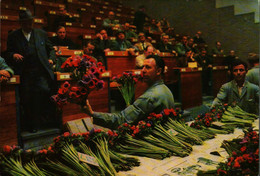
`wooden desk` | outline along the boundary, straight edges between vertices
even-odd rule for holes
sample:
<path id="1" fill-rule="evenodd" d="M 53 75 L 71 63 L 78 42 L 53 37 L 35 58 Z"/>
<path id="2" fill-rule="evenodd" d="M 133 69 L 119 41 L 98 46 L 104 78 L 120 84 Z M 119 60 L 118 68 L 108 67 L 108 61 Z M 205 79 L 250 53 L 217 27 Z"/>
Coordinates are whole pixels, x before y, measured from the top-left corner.
<path id="1" fill-rule="evenodd" d="M 109 91 L 109 79 L 111 75 L 111 72 L 108 71 L 108 72 L 103 73 L 102 77 L 104 78 L 105 83 L 105 87 L 101 90 L 96 91 L 96 90 L 91 92 L 89 95 L 88 99 L 94 111 L 103 112 L 110 112 Z M 64 125 L 67 121 L 74 120 L 82 118 L 89 116 L 80 110 L 80 106 L 76 104 L 69 103 L 63 107 L 63 110 L 62 121 Z M 57 78 L 57 81 L 61 84 L 65 81 L 70 80 L 70 73 L 58 73 L 56 74 Z"/>
<path id="2" fill-rule="evenodd" d="M 214 97 L 216 97 L 217 94 L 222 85 L 228 82 L 228 67 L 226 66 L 214 66 L 212 69 L 212 92 Z"/>
<path id="3" fill-rule="evenodd" d="M 213 55 L 213 66 L 221 66 L 225 65 L 224 60 L 225 62 L 225 55 L 223 56 Z"/>
<path id="4" fill-rule="evenodd" d="M 118 74 L 122 74 L 124 71 L 131 70 L 135 69 L 135 56 L 133 56 L 129 55 L 127 51 L 108 51 L 110 52 L 106 52 L 105 54 L 107 61 L 107 69 L 112 71 L 112 76 L 117 76 Z"/>
<path id="5" fill-rule="evenodd" d="M 10 80 L 10 82 L 4 84 L 0 84 L 0 99 L 1 97 L 0 104 L 0 148 L 1 148 L 5 145 L 17 145 L 18 143 L 18 133 L 19 129 L 18 128 L 18 124 L 19 116 L 17 116 L 17 112 L 16 93 L 16 85 L 20 84 L 20 77 L 16 75 L 14 75 Z"/>
<path id="6" fill-rule="evenodd" d="M 179 94 L 180 100 L 182 104 L 182 108 L 185 109 L 197 106 L 200 106 L 202 103 L 202 85 L 201 74 L 202 68 L 173 68 L 177 77 L 178 77 L 179 83 L 178 81 L 179 87 Z"/>

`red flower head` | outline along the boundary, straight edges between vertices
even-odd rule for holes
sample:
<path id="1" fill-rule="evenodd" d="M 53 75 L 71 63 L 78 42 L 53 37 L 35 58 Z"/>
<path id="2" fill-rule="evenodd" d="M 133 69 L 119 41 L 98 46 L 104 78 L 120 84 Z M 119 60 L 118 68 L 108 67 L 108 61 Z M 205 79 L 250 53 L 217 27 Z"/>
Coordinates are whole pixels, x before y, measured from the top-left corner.
<path id="1" fill-rule="evenodd" d="M 3 151 L 6 153 L 10 153 L 12 151 L 12 147 L 8 145 L 4 145 L 3 147 Z"/>
<path id="2" fill-rule="evenodd" d="M 65 137 L 67 137 L 71 134 L 69 132 L 65 132 L 63 135 Z"/>
<path id="3" fill-rule="evenodd" d="M 146 124 L 147 127 L 151 127 L 151 124 L 149 123 Z"/>
<path id="4" fill-rule="evenodd" d="M 220 169 L 218 169 L 217 172 L 218 176 L 219 175 L 222 173 L 226 175 L 227 175 L 227 171 Z"/>
<path id="5" fill-rule="evenodd" d="M 233 167 L 236 168 L 240 168 L 241 167 L 238 161 L 235 161 Z"/>
<path id="6" fill-rule="evenodd" d="M 241 147 L 240 151 L 243 152 L 245 152 L 247 148 L 245 147 L 247 146 L 242 146 L 244 147 Z"/>
<path id="7" fill-rule="evenodd" d="M 127 127 L 129 125 L 126 123 L 124 123 L 123 126 Z"/>

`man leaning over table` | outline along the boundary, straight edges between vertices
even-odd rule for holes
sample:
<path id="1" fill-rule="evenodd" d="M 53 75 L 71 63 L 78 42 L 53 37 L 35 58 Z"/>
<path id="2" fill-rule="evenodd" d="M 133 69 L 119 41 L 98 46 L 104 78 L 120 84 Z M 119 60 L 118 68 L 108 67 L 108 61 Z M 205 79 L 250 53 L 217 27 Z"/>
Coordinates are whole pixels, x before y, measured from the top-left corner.
<path id="1" fill-rule="evenodd" d="M 6 63 L 4 59 L 4 57 L 3 59 L 0 55 L 0 83 L 4 81 L 7 81 L 14 73 L 14 72 Z"/>
<path id="2" fill-rule="evenodd" d="M 163 82 L 162 78 L 164 71 L 165 65 L 163 60 L 159 56 L 155 55 L 149 55 L 144 61 L 144 65 L 142 70 L 143 76 L 144 81 L 148 86 L 147 90 L 131 105 L 125 109 L 118 113 L 108 113 L 94 112 L 87 99 L 86 106 L 83 107 L 84 112 L 93 117 L 93 121 L 95 124 L 110 128 L 115 129 L 120 125 L 125 122 L 130 123 L 139 121 L 143 119 L 153 112 L 158 113 L 167 108 L 174 108 L 174 98 L 171 92 L 167 86 Z"/>
<path id="3" fill-rule="evenodd" d="M 219 92 L 213 102 L 212 107 L 222 103 L 235 103 L 242 109 L 247 112 L 252 113 L 258 113 L 259 97 L 259 87 L 253 84 L 248 82 L 245 78 L 248 70 L 247 65 L 244 61 L 238 59 L 233 62 L 233 63 L 231 67 L 231 71 L 233 75 L 234 79 L 231 81 L 225 84 L 221 87 Z"/>

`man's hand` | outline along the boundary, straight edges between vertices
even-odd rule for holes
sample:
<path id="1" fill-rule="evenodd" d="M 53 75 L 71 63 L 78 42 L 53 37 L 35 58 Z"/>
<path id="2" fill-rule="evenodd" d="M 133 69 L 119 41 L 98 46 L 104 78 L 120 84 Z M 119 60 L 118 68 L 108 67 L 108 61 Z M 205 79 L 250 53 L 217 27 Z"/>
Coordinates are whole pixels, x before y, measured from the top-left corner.
<path id="1" fill-rule="evenodd" d="M 92 116 L 94 112 L 93 111 L 91 105 L 90 105 L 88 100 L 86 100 L 86 106 L 82 107 L 84 108 L 84 112 L 89 115 Z"/>
<path id="2" fill-rule="evenodd" d="M 49 64 L 53 65 L 53 61 L 50 59 L 48 60 Z"/>
<path id="3" fill-rule="evenodd" d="M 95 36 L 101 40 L 103 40 L 103 36 L 99 33 Z"/>
<path id="4" fill-rule="evenodd" d="M 24 61 L 23 60 L 24 57 L 22 55 L 15 53 L 17 54 L 13 54 L 13 58 L 17 61 L 16 62 Z"/>
<path id="5" fill-rule="evenodd" d="M 0 76 L 4 76 L 5 77 L 10 78 L 11 76 L 9 72 L 5 70 L 0 70 Z"/>
<path id="6" fill-rule="evenodd" d="M 109 49 L 111 48 L 106 48 L 108 49 L 104 49 L 104 52 L 112 51 Z"/>
<path id="7" fill-rule="evenodd" d="M 135 49 L 133 48 L 129 48 L 125 50 L 128 51 L 130 55 L 133 55 L 134 57 L 135 53 Z"/>

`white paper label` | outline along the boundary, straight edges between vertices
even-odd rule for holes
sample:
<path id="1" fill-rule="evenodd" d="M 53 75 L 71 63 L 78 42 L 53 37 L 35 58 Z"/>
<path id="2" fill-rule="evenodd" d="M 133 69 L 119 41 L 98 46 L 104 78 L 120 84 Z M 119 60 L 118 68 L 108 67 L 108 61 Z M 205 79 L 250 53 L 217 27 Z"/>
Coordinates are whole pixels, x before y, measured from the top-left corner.
<path id="1" fill-rule="evenodd" d="M 80 161 L 87 163 L 92 165 L 99 166 L 98 162 L 97 161 L 94 157 L 88 155 L 78 152 L 78 156 Z"/>
<path id="2" fill-rule="evenodd" d="M 60 75 L 60 79 L 69 79 L 70 77 L 70 75 L 68 74 L 64 75 Z"/>
<path id="3" fill-rule="evenodd" d="M 79 55 L 83 53 L 80 51 L 74 51 L 75 56 L 76 55 Z"/>
<path id="4" fill-rule="evenodd" d="M 14 77 L 10 78 L 10 81 L 8 82 L 15 83 L 16 82 L 16 78 Z"/>
<path id="5" fill-rule="evenodd" d="M 175 136 L 179 133 L 173 129 L 169 129 L 168 132 L 169 133 L 174 136 Z"/>
<path id="6" fill-rule="evenodd" d="M 107 52 L 107 55 L 112 56 L 110 55 L 114 55 L 114 52 Z"/>

